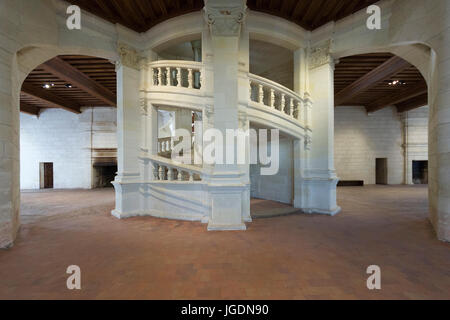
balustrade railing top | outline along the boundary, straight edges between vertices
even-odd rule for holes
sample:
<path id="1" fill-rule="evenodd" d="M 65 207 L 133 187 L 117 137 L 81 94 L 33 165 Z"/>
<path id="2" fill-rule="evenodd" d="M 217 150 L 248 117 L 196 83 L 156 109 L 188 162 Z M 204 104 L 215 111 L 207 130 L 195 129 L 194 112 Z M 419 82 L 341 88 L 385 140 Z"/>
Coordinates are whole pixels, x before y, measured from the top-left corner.
<path id="1" fill-rule="evenodd" d="M 202 85 L 203 64 L 200 62 L 175 60 L 162 60 L 149 63 L 149 67 L 152 73 L 152 86 L 164 86 L 194 89 L 200 89 Z"/>
<path id="2" fill-rule="evenodd" d="M 249 74 L 250 90 L 250 100 L 261 105 L 280 112 L 299 121 L 302 121 L 304 116 L 304 101 L 297 93 L 275 82 L 253 74 Z"/>

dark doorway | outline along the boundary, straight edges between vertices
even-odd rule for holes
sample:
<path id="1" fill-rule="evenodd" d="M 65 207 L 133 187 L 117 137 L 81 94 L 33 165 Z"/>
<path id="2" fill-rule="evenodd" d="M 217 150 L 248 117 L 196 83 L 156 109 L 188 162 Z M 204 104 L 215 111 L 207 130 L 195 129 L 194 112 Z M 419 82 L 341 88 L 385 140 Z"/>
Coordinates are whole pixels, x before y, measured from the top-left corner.
<path id="1" fill-rule="evenodd" d="M 376 161 L 376 184 L 385 185 L 389 184 L 388 183 L 388 170 L 387 163 L 388 159 L 386 158 L 377 158 Z"/>
<path id="2" fill-rule="evenodd" d="M 40 163 L 40 188 L 43 189 L 49 189 L 53 188 L 53 163 Z"/>
<path id="3" fill-rule="evenodd" d="M 93 176 L 94 174 L 93 181 L 93 188 L 105 188 L 114 187 L 111 183 L 115 178 L 117 171 L 117 165 L 115 164 L 95 164 L 93 168 L 94 169 Z"/>
<path id="4" fill-rule="evenodd" d="M 428 184 L 428 161 L 412 161 L 413 181 L 414 184 Z"/>

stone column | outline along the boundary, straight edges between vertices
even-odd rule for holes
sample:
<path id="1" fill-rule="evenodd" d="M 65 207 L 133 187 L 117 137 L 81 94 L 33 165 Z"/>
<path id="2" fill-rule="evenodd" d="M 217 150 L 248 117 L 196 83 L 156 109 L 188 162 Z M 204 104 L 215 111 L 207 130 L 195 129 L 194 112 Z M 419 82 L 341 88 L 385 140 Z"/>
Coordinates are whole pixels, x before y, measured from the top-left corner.
<path id="1" fill-rule="evenodd" d="M 6 248 L 12 246 L 16 236 L 19 226 L 20 195 L 19 178 L 19 110 L 19 97 L 20 85 L 18 79 L 11 74 L 16 74 L 15 68 L 13 68 L 13 57 L 5 49 L 0 57 L 0 156 L 0 248 Z"/>
<path id="2" fill-rule="evenodd" d="M 439 240 L 450 242 L 450 92 L 448 84 L 450 77 L 450 51 L 448 50 L 450 42 L 450 36 L 447 32 L 436 38 L 435 43 L 436 52 L 432 52 L 432 67 L 429 88 L 429 103 L 430 107 L 429 120 L 429 188 L 430 219 Z"/>
<path id="3" fill-rule="evenodd" d="M 330 55 L 330 41 L 325 44 L 311 49 L 309 60 L 309 78 L 310 92 L 312 100 L 311 120 L 312 126 L 312 142 L 310 147 L 308 167 L 305 174 L 305 185 L 308 198 L 306 211 L 310 213 L 316 213 L 333 215 L 338 213 L 340 210 L 336 203 L 336 187 L 338 180 L 334 166 L 334 63 Z M 306 141 L 307 145 L 310 141 Z"/>
<path id="4" fill-rule="evenodd" d="M 139 154 L 141 147 L 141 131 L 139 91 L 140 85 L 139 58 L 137 52 L 133 49 L 120 43 L 118 47 L 121 60 L 116 66 L 117 78 L 117 129 L 118 149 L 117 153 L 118 167 L 118 173 L 113 183 L 116 193 L 116 208 L 111 212 L 114 216 L 121 218 L 134 215 L 138 213 L 140 209 L 139 202 L 139 183 L 140 179 Z"/>
<path id="5" fill-rule="evenodd" d="M 222 133 L 225 138 L 227 129 L 239 129 L 239 123 L 238 107 L 239 91 L 238 71 L 239 65 L 239 42 L 241 30 L 241 24 L 245 17 L 245 0 L 207 0 L 205 4 L 205 16 L 210 28 L 211 44 L 213 56 L 212 62 L 214 75 L 214 93 L 213 97 L 214 105 L 214 127 Z M 209 183 L 209 190 L 212 210 L 208 230 L 244 230 L 243 206 L 244 204 L 243 193 L 247 187 L 241 181 L 242 175 L 237 164 L 215 164 Z M 224 154 L 226 155 L 226 144 L 232 142 L 224 138 Z M 244 88 L 248 93 L 248 85 Z M 236 155 L 236 145 L 234 149 Z"/>

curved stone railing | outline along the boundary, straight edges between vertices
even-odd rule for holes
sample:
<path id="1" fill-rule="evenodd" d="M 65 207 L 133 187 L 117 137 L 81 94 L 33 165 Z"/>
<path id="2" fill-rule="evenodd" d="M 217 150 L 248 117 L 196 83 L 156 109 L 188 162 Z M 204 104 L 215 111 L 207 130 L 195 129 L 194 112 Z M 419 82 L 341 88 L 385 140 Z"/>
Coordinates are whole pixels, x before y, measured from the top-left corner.
<path id="1" fill-rule="evenodd" d="M 275 82 L 253 74 L 249 74 L 250 90 L 250 100 L 258 104 L 263 107 L 266 107 L 284 114 L 299 121 L 302 121 L 303 107 L 304 101 L 300 96 L 291 90 Z"/>
<path id="2" fill-rule="evenodd" d="M 202 168 L 197 166 L 189 165 L 182 164 L 160 156 L 153 155 L 143 158 L 149 160 L 153 168 L 152 172 L 154 181 L 167 181 L 176 182 L 191 181 L 189 182 L 198 181 L 202 181 L 204 172 Z"/>
<path id="3" fill-rule="evenodd" d="M 149 66 L 152 76 L 152 86 L 156 86 L 173 87 L 195 89 L 200 89 L 202 85 L 203 64 L 200 62 L 176 60 L 161 60 L 159 61 L 151 62 Z"/>

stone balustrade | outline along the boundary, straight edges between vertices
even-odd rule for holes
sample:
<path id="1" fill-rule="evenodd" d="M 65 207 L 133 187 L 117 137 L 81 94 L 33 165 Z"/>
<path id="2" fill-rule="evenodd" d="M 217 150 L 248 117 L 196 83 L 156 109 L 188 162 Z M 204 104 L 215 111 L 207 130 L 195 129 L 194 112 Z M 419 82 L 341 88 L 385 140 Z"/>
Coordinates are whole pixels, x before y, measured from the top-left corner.
<path id="1" fill-rule="evenodd" d="M 300 96 L 291 90 L 275 82 L 253 74 L 249 74 L 250 90 L 250 100 L 261 105 L 262 106 L 267 107 L 287 115 L 299 121 L 304 120 L 302 118 L 304 101 Z"/>
<path id="2" fill-rule="evenodd" d="M 149 156 L 146 160 L 149 160 L 152 166 L 153 180 L 156 181 L 165 181 L 180 182 L 187 181 L 191 182 L 198 181 L 202 181 L 203 171 L 201 167 L 197 167 L 192 165 L 187 165 L 175 162 L 169 159 L 163 157 L 157 156 Z"/>
<path id="3" fill-rule="evenodd" d="M 149 67 L 152 73 L 152 86 L 163 86 L 194 89 L 200 89 L 202 85 L 202 74 L 203 64 L 199 62 L 175 60 L 160 60 L 149 64 Z"/>

